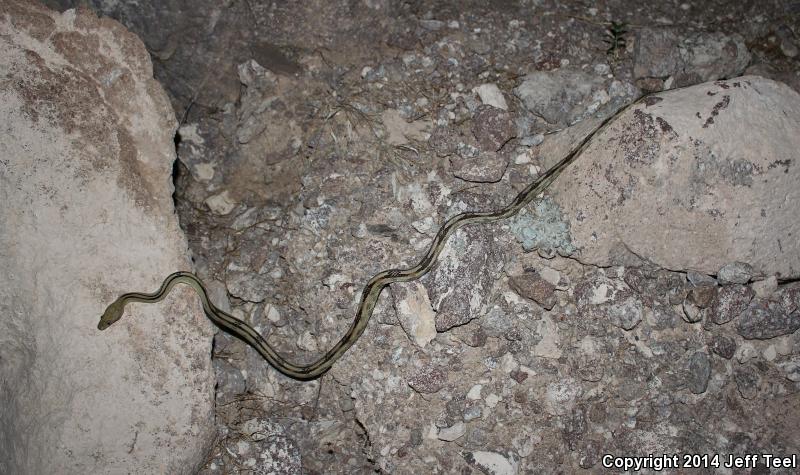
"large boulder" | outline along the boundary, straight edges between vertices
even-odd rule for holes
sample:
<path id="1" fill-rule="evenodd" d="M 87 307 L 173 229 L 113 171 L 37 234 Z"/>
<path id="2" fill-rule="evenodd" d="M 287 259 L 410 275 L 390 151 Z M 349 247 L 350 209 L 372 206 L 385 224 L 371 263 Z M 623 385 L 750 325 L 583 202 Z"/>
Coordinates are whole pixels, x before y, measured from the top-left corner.
<path id="1" fill-rule="evenodd" d="M 585 152 L 553 185 L 554 198 L 569 226 L 574 253 L 582 262 L 599 265 L 624 264 L 641 257 L 670 270 L 695 270 L 714 275 L 725 264 L 736 261 L 750 263 L 757 274 L 776 275 L 782 278 L 800 278 L 800 186 L 800 165 L 796 157 L 800 146 L 800 95 L 783 84 L 753 75 L 704 84 L 651 96 L 623 114 L 608 128 L 597 136 Z M 549 167 L 593 124 L 588 123 L 541 146 L 540 157 Z"/>
<path id="2" fill-rule="evenodd" d="M 115 21 L 98 18 L 85 9 L 56 14 L 30 1 L 6 0 L 0 3 L 0 188 L 0 460 L 0 473 L 190 473 L 195 471 L 213 440 L 213 375 L 209 359 L 212 331 L 193 292 L 181 288 L 160 305 L 131 305 L 122 320 L 102 333 L 96 329 L 100 313 L 123 291 L 153 291 L 170 271 L 189 268 L 186 240 L 178 226 L 170 196 L 176 120 L 165 93 L 153 79 L 150 60 L 141 42 Z"/>

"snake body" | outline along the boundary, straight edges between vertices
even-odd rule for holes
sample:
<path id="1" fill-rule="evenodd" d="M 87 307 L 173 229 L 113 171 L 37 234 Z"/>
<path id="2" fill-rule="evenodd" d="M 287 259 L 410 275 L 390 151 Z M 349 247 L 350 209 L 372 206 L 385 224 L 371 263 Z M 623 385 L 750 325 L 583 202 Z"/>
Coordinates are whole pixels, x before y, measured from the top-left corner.
<path id="1" fill-rule="evenodd" d="M 155 293 L 125 293 L 109 305 L 101 317 L 97 329 L 104 330 L 120 319 L 127 304 L 132 302 L 155 303 L 163 300 L 175 285 L 182 283 L 194 289 L 200 297 L 206 315 L 218 326 L 238 337 L 251 346 L 277 370 L 287 376 L 300 380 L 312 380 L 324 374 L 363 334 L 383 289 L 392 283 L 413 281 L 423 276 L 431 270 L 450 236 L 462 227 L 471 224 L 485 224 L 512 217 L 548 187 L 588 146 L 592 138 L 605 128 L 623 112 L 642 100 L 646 96 L 607 118 L 589 134 L 561 160 L 525 188 L 504 208 L 491 212 L 467 212 L 451 217 L 439 230 L 422 259 L 415 266 L 405 269 L 391 269 L 380 272 L 371 278 L 362 291 L 360 304 L 354 320 L 349 329 L 331 349 L 313 363 L 302 365 L 293 364 L 279 355 L 259 333 L 246 323 L 215 306 L 209 299 L 207 291 L 199 278 L 190 272 L 177 272 L 168 276 Z"/>

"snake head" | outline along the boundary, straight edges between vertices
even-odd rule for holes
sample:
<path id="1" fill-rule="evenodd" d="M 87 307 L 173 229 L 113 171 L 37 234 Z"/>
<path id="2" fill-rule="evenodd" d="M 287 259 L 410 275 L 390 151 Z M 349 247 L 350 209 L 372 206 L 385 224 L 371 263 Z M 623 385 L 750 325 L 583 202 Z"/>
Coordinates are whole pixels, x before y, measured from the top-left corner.
<path id="1" fill-rule="evenodd" d="M 110 305 L 108 307 L 102 315 L 97 327 L 100 331 L 104 330 L 120 319 L 122 317 L 124 310 L 124 302 L 117 300 Z"/>

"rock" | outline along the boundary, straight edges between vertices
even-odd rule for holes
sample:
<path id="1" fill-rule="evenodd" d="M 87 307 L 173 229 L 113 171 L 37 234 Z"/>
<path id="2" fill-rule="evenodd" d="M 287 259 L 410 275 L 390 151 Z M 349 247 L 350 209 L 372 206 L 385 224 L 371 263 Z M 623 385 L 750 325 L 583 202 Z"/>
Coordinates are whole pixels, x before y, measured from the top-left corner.
<path id="1" fill-rule="evenodd" d="M 511 230 L 526 252 L 534 250 L 555 251 L 563 255 L 571 255 L 576 249 L 571 241 L 569 226 L 558 205 L 549 198 L 544 198 L 534 203 L 535 213 L 531 214 L 520 214 L 511 219 L 510 224 Z"/>
<path id="2" fill-rule="evenodd" d="M 233 402 L 237 397 L 245 392 L 246 388 L 246 382 L 244 376 L 241 371 L 226 360 L 221 358 L 215 358 L 213 361 L 216 379 L 216 393 L 215 398 L 218 404 L 222 405 Z"/>
<path id="3" fill-rule="evenodd" d="M 780 289 L 775 297 L 776 301 L 780 303 L 786 313 L 793 313 L 800 308 L 800 283 L 793 283 L 784 286 Z"/>
<path id="4" fill-rule="evenodd" d="M 753 276 L 753 267 L 746 263 L 740 262 L 735 262 L 724 265 L 717 273 L 717 279 L 721 285 L 734 284 L 747 284 Z"/>
<path id="5" fill-rule="evenodd" d="M 776 276 L 771 276 L 766 279 L 754 282 L 751 287 L 757 297 L 763 299 L 768 299 L 777 291 L 778 287 L 778 282 Z"/>
<path id="6" fill-rule="evenodd" d="M 556 305 L 555 287 L 553 284 L 545 280 L 538 275 L 531 273 L 527 273 L 522 275 L 514 276 L 509 279 L 509 283 L 512 289 L 520 295 L 532 300 L 547 310 L 551 310 Z"/>
<path id="7" fill-rule="evenodd" d="M 232 456 L 231 465 L 242 468 L 247 467 L 249 473 L 256 475 L 287 474 L 285 475 L 300 473 L 302 468 L 302 461 L 300 451 L 293 439 L 287 435 L 283 427 L 273 422 L 256 418 L 244 422 L 239 430 L 240 437 L 230 437 L 225 439 L 224 444 L 227 454 Z"/>
<path id="8" fill-rule="evenodd" d="M 419 23 L 421 27 L 427 30 L 436 31 L 441 29 L 445 26 L 444 22 L 440 20 L 428 19 L 420 19 Z"/>
<path id="9" fill-rule="evenodd" d="M 447 126 L 438 126 L 433 129 L 427 143 L 439 157 L 443 157 L 453 155 L 458 152 L 459 134 L 454 128 Z"/>
<path id="10" fill-rule="evenodd" d="M 488 105 L 484 105 L 479 107 L 473 119 L 472 133 L 482 150 L 488 152 L 497 152 L 514 136 L 516 129 L 507 111 Z"/>
<path id="11" fill-rule="evenodd" d="M 698 285 L 690 289 L 687 295 L 687 300 L 698 307 L 702 309 L 709 307 L 714 301 L 717 294 L 717 289 L 716 284 L 705 284 L 701 285 Z"/>
<path id="12" fill-rule="evenodd" d="M 800 95 L 783 85 L 760 77 L 747 76 L 733 80 L 709 83 L 655 96 L 629 110 L 590 144 L 582 158 L 573 163 L 549 189 L 582 263 L 604 266 L 614 265 L 618 249 L 625 249 L 662 267 L 678 271 L 692 269 L 710 276 L 731 261 L 752 262 L 755 275 L 776 275 L 781 279 L 800 278 L 800 241 L 789 237 L 800 233 L 796 212 L 800 199 L 800 166 L 795 166 L 793 158 L 800 147 L 800 135 L 781 132 L 800 129 Z M 540 146 L 538 152 L 545 168 L 552 165 L 586 130 L 590 125 L 573 127 Z"/>
<path id="13" fill-rule="evenodd" d="M 463 454 L 465 460 L 469 465 L 477 468 L 484 473 L 488 475 L 516 475 L 518 469 L 517 462 L 513 459 L 496 452 L 480 451 L 468 452 Z"/>
<path id="14" fill-rule="evenodd" d="M 703 311 L 686 299 L 683 303 L 683 317 L 686 322 L 691 323 L 696 323 L 702 321 L 705 314 Z"/>
<path id="15" fill-rule="evenodd" d="M 709 346 L 712 352 L 726 359 L 731 359 L 735 355 L 736 349 L 736 344 L 733 339 L 725 336 L 718 335 L 713 337 Z"/>
<path id="16" fill-rule="evenodd" d="M 228 215 L 237 205 L 236 201 L 232 198 L 227 190 L 226 190 L 218 194 L 211 196 L 206 199 L 205 203 L 213 213 L 220 215 Z"/>
<path id="17" fill-rule="evenodd" d="M 738 391 L 742 398 L 752 400 L 758 395 L 761 382 L 761 378 L 759 375 L 757 370 L 751 365 L 745 365 L 734 370 L 734 380 L 737 386 Z"/>
<path id="18" fill-rule="evenodd" d="M 6 337 L 0 348 L 0 455 L 0 471 L 7 473 L 196 473 L 216 435 L 214 423 L 214 376 L 210 361 L 212 330 L 195 293 L 179 287 L 162 304 L 129 306 L 121 320 L 103 332 L 96 330 L 100 314 L 117 296 L 128 291 L 154 291 L 171 271 L 191 268 L 185 237 L 178 225 L 172 199 L 173 136 L 177 123 L 165 93 L 152 76 L 150 57 L 139 39 L 113 20 L 97 17 L 87 9 L 57 14 L 34 2 L 11 0 L 0 3 L 0 113 L 4 119 L 0 142 L 0 270 L 0 332 Z"/>
<path id="19" fill-rule="evenodd" d="M 463 421 L 467 422 L 481 417 L 482 413 L 481 407 L 478 405 L 473 405 L 465 408 L 463 414 Z"/>
<path id="20" fill-rule="evenodd" d="M 711 276 L 690 270 L 686 274 L 687 279 L 693 286 L 708 285 L 712 285 L 716 286 L 717 280 Z"/>
<path id="21" fill-rule="evenodd" d="M 472 89 L 479 96 L 481 101 L 484 104 L 507 111 L 508 107 L 507 103 L 502 93 L 496 84 L 491 83 L 487 84 L 482 84 Z"/>
<path id="22" fill-rule="evenodd" d="M 710 315 L 713 322 L 720 325 L 728 322 L 740 315 L 748 306 L 754 295 L 752 289 L 746 286 L 739 285 L 721 286 L 711 305 Z"/>
<path id="23" fill-rule="evenodd" d="M 419 393 L 428 394 L 436 393 L 443 388 L 447 381 L 447 374 L 440 368 L 429 365 L 416 372 L 408 381 L 409 386 Z"/>
<path id="24" fill-rule="evenodd" d="M 466 426 L 463 422 L 459 422 L 454 425 L 450 427 L 444 428 L 439 429 L 437 437 L 441 440 L 449 442 L 455 441 L 465 435 L 466 431 Z"/>
<path id="25" fill-rule="evenodd" d="M 763 340 L 793 333 L 800 327 L 800 312 L 796 312 L 789 314 L 783 311 L 780 305 L 770 303 L 766 304 L 762 302 L 753 302 L 742 314 L 739 319 L 737 326 L 737 333 L 746 339 L 756 339 Z"/>
<path id="26" fill-rule="evenodd" d="M 437 330 L 435 321 L 436 315 L 432 309 L 428 293 L 424 286 L 418 282 L 396 283 L 390 287 L 394 301 L 394 306 L 401 326 L 411 340 L 422 349 L 435 338 Z"/>
<path id="27" fill-rule="evenodd" d="M 611 304 L 606 309 L 607 314 L 614 325 L 626 331 L 632 330 L 643 319 L 644 309 L 642 303 L 638 298 L 631 296 L 620 302 Z"/>
<path id="28" fill-rule="evenodd" d="M 481 314 L 481 310 L 487 297 L 487 291 L 493 283 L 502 257 L 494 243 L 490 232 L 484 227 L 475 226 L 457 231 L 444 249 L 434 270 L 421 279 L 429 292 L 430 299 L 437 314 L 435 319 L 437 331 L 446 331 L 454 327 L 466 324 Z"/>
<path id="29" fill-rule="evenodd" d="M 705 392 L 707 388 L 711 373 L 710 361 L 707 353 L 699 351 L 690 356 L 687 366 L 686 383 L 690 391 L 694 394 L 701 394 Z"/>
<path id="30" fill-rule="evenodd" d="M 575 68 L 563 68 L 553 71 L 536 71 L 524 77 L 522 83 L 512 91 L 521 100 L 528 111 L 543 118 L 549 123 L 563 125 L 573 123 L 584 115 L 590 104 L 592 97 L 592 93 L 602 85 L 602 79 Z"/>
<path id="31" fill-rule="evenodd" d="M 780 39 L 780 50 L 787 58 L 796 58 L 800 53 L 800 48 L 795 40 L 795 36 L 792 31 L 791 28 L 786 25 L 781 25 L 775 32 L 777 37 Z"/>
<path id="32" fill-rule="evenodd" d="M 464 149 L 463 147 L 459 149 L 459 154 L 450 157 L 450 161 L 453 175 L 465 181 L 480 183 L 494 183 L 501 180 L 508 165 L 509 159 L 507 155 L 503 153 L 491 152 L 485 152 L 481 153 L 476 149 Z"/>
<path id="33" fill-rule="evenodd" d="M 675 77 L 678 87 L 725 78 L 729 78 L 740 75 L 748 65 L 751 56 L 746 47 L 743 38 L 737 34 L 728 35 L 718 32 L 708 33 L 704 32 L 687 35 L 680 30 L 671 28 L 642 28 L 637 30 L 634 52 L 634 77 L 638 80 L 646 78 L 660 78 Z"/>
<path id="34" fill-rule="evenodd" d="M 777 366 L 784 372 L 787 379 L 793 382 L 800 382 L 800 358 L 795 356 L 791 359 L 787 361 L 778 364 Z"/>

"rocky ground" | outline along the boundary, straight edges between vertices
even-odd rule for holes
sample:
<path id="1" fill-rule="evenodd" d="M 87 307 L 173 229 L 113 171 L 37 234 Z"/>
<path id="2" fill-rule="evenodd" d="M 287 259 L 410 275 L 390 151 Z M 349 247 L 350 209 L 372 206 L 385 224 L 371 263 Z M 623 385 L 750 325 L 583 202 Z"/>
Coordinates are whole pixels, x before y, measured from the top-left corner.
<path id="1" fill-rule="evenodd" d="M 540 150 L 569 126 L 612 114 L 641 95 L 750 73 L 780 80 L 800 92 L 800 2 L 657 2 L 644 8 L 634 1 L 577 2 L 526 1 L 464 2 L 321 1 L 290 5 L 280 2 L 157 2 L 133 6 L 96 0 L 90 6 L 120 20 L 143 38 L 180 120 L 174 198 L 200 274 L 215 290 L 215 301 L 262 332 L 280 352 L 295 361 L 310 361 L 331 347 L 350 326 L 364 282 L 382 269 L 414 265 L 445 218 L 467 210 L 500 208 L 546 167 Z M 203 473 L 571 473 L 584 469 L 603 473 L 602 455 L 800 453 L 800 336 L 800 291 L 792 276 L 759 273 L 750 263 L 733 262 L 712 272 L 662 268 L 644 259 L 600 266 L 582 262 L 552 201 L 546 197 L 514 220 L 458 231 L 434 271 L 419 281 L 387 288 L 364 336 L 323 378 L 301 383 L 281 376 L 243 343 L 223 332 L 216 334 L 213 359 L 217 375 L 218 445 L 210 455 Z M 751 473 L 794 473 L 758 468 Z M 70 2 L 48 2 L 63 9 Z"/>

